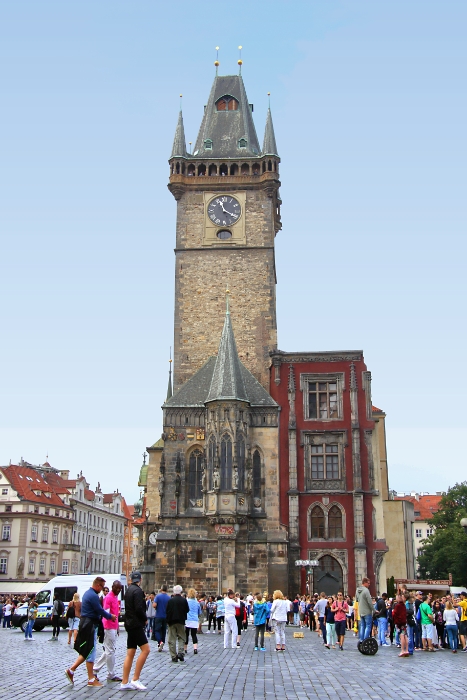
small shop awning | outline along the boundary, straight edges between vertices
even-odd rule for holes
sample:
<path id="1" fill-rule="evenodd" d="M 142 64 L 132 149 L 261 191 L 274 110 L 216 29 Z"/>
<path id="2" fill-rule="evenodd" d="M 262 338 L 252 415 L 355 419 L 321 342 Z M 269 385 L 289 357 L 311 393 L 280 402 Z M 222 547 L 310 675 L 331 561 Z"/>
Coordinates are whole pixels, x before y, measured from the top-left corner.
<path id="1" fill-rule="evenodd" d="M 46 582 L 16 582 L 0 581 L 0 594 L 19 594 L 36 593 L 40 591 L 43 587 Z"/>

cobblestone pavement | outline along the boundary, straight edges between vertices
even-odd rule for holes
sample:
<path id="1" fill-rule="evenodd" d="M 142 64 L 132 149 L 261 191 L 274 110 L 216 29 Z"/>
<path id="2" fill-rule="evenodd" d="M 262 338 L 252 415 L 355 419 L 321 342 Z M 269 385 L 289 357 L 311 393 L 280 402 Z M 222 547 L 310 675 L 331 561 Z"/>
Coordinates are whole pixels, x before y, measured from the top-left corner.
<path id="1" fill-rule="evenodd" d="M 394 647 L 380 649 L 375 657 L 363 657 L 356 648 L 357 640 L 348 633 L 344 651 L 325 649 L 317 635 L 305 630 L 303 639 L 293 639 L 294 626 L 286 629 L 287 651 L 276 654 L 273 635 L 266 640 L 266 652 L 253 652 L 254 627 L 243 634 L 240 649 L 223 650 L 223 635 L 205 634 L 199 636 L 199 655 L 193 656 L 191 641 L 185 663 L 172 664 L 168 652 L 157 653 L 155 642 L 151 642 L 151 652 L 140 679 L 147 687 L 147 691 L 120 691 L 118 683 L 104 683 L 104 688 L 87 688 L 85 668 L 80 667 L 76 673 L 74 687 L 68 683 L 63 671 L 76 659 L 76 652 L 67 645 L 67 632 L 61 632 L 58 643 L 49 642 L 50 630 L 35 633 L 33 642 L 25 642 L 23 634 L 18 630 L 0 629 L 0 696 L 12 700 L 73 700 L 93 696 L 101 699 L 125 697 L 152 698 L 157 696 L 158 700 L 182 700 L 186 698 L 209 700 L 297 700 L 309 698 L 329 699 L 419 699 L 422 695 L 437 700 L 447 698 L 459 700 L 463 696 L 467 678 L 467 654 L 442 651 L 433 654 L 417 652 L 410 658 L 398 658 L 399 650 Z M 120 673 L 126 647 L 126 633 L 122 630 L 117 647 L 117 669 Z M 106 677 L 102 670 L 101 679 Z"/>

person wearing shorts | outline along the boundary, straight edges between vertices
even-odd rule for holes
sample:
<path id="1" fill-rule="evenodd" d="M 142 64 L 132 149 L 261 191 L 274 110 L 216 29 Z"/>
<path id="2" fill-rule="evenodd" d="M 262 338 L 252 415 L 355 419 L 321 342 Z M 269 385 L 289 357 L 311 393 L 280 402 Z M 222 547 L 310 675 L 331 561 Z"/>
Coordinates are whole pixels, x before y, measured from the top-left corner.
<path id="1" fill-rule="evenodd" d="M 123 665 L 122 682 L 119 688 L 125 690 L 146 690 L 146 687 L 139 680 L 142 669 L 149 654 L 150 650 L 149 644 L 145 633 L 145 629 L 147 621 L 146 612 L 146 603 L 144 594 L 141 588 L 141 573 L 138 571 L 133 571 L 131 575 L 131 584 L 127 589 L 125 596 L 125 628 L 127 632 L 127 653 Z M 129 677 L 136 651 L 139 646 L 140 653 L 137 659 L 133 676 L 133 680 L 129 681 Z"/>
<path id="2" fill-rule="evenodd" d="M 396 598 L 396 602 L 393 608 L 393 617 L 394 623 L 399 634 L 399 636 L 401 647 L 400 657 L 409 657 L 410 655 L 408 649 L 408 635 L 407 612 L 405 596 L 402 594 L 398 594 Z"/>

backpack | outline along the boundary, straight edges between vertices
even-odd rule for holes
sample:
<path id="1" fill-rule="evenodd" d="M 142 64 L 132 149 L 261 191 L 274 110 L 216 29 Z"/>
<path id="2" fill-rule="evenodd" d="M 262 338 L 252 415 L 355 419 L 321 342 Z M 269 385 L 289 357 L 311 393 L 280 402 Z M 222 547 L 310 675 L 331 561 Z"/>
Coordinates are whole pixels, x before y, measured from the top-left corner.
<path id="1" fill-rule="evenodd" d="M 60 599 L 58 602 L 58 615 L 61 616 L 63 615 L 64 611 L 64 605 L 62 601 Z"/>
<path id="2" fill-rule="evenodd" d="M 70 604 L 67 610 L 66 617 L 68 619 L 74 619 L 76 615 L 75 610 L 74 604 Z"/>

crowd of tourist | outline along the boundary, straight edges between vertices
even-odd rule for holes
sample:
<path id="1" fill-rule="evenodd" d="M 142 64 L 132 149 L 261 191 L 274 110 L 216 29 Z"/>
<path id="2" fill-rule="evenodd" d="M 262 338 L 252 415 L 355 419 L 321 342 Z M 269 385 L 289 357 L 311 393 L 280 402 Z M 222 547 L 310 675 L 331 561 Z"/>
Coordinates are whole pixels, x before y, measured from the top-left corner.
<path id="1" fill-rule="evenodd" d="M 343 651 L 346 632 L 362 641 L 373 636 L 381 648 L 394 645 L 400 649 L 399 657 L 409 657 L 416 651 L 434 652 L 445 649 L 467 652 L 467 594 L 464 590 L 458 598 L 449 594 L 435 599 L 432 593 L 412 592 L 402 587 L 393 598 L 384 593 L 376 598 L 370 596 L 370 579 L 364 578 L 354 597 L 345 596 L 342 591 L 328 596 L 324 593 L 309 596 L 297 595 L 291 600 L 280 591 L 244 595 L 229 589 L 224 596 L 207 596 L 190 587 L 186 592 L 176 584 L 169 594 L 167 585 L 162 585 L 158 593 L 152 592 L 145 595 L 141 589 L 141 574 L 136 571 L 131 574 L 131 583 L 125 594 L 125 628 L 127 632 L 127 652 L 121 676 L 115 670 L 115 656 L 119 627 L 121 583 L 115 580 L 109 590 L 102 577 L 97 577 L 81 599 L 77 592 L 64 611 L 62 602 L 54 597 L 52 641 L 57 641 L 61 622 L 65 616 L 68 622 L 68 645 L 73 644 L 79 658 L 66 671 L 67 679 L 74 684 L 74 672 L 85 662 L 90 687 L 103 686 L 96 674 L 106 667 L 108 681 L 118 681 L 122 690 L 145 690 L 139 678 L 150 651 L 149 640 L 156 642 L 158 652 L 162 652 L 167 640 L 171 663 L 184 662 L 191 643 L 194 656 L 198 654 L 198 634 L 223 634 L 223 649 L 239 649 L 243 635 L 251 624 L 254 628 L 254 642 L 250 635 L 249 642 L 253 652 L 265 652 L 265 634 L 274 633 L 276 652 L 284 652 L 286 648 L 285 628 L 290 625 L 316 633 L 325 648 Z M 23 602 L 14 597 L 0 598 L 0 615 L 4 627 L 10 627 L 10 620 L 17 605 L 27 601 L 28 607 L 25 641 L 31 640 L 37 611 L 35 596 L 31 595 Z M 132 679 L 130 675 L 136 652 L 140 648 Z M 97 640 L 103 644 L 101 656 L 97 658 Z"/>

